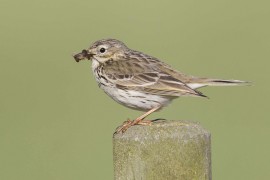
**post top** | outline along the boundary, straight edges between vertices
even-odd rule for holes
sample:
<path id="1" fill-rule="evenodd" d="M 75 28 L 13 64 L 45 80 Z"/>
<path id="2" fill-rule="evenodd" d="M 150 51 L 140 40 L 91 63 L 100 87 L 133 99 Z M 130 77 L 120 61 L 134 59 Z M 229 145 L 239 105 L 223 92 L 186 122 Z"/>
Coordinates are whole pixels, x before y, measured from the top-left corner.
<path id="1" fill-rule="evenodd" d="M 186 140 L 200 136 L 210 136 L 210 132 L 209 132 L 198 123 L 197 122 L 178 120 L 161 120 L 154 122 L 149 126 L 137 125 L 130 127 L 127 131 L 122 134 L 121 133 L 117 134 L 115 134 L 113 138 L 116 140 L 141 141 L 139 142 L 146 141 L 152 141 L 166 139 L 171 139 Z"/>

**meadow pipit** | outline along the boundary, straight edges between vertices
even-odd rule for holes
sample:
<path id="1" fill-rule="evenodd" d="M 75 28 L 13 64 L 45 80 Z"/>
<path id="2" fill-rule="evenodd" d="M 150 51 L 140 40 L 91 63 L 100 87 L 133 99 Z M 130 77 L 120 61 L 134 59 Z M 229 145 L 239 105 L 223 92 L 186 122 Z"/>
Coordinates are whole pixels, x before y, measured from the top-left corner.
<path id="1" fill-rule="evenodd" d="M 141 52 L 130 49 L 121 41 L 114 39 L 105 39 L 94 42 L 88 49 L 81 50 L 83 51 L 73 56 L 77 62 L 84 59 L 92 60 L 92 70 L 99 87 L 105 91 L 105 93 L 119 103 L 127 107 L 138 110 L 147 112 L 134 120 L 128 120 L 123 123 L 123 125 L 116 129 L 116 133 L 126 131 L 131 126 L 139 124 L 144 125 L 150 125 L 151 121 L 144 120 L 145 117 L 167 105 L 174 99 L 181 96 L 186 96 L 207 97 L 197 90 L 198 88 L 206 86 L 224 86 L 239 85 L 247 82 L 244 81 L 236 80 L 227 80 L 204 78 L 196 77 L 184 74 L 174 69 L 167 64 L 154 57 L 148 55 Z"/>

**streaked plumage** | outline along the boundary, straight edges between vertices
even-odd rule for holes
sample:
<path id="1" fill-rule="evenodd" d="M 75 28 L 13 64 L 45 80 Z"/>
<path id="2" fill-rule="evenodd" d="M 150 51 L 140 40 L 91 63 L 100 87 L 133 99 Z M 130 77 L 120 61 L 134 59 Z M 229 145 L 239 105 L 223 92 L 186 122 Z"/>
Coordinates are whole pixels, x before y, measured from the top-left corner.
<path id="1" fill-rule="evenodd" d="M 87 59 L 92 60 L 92 68 L 95 78 L 99 85 L 105 92 L 107 94 L 119 103 L 130 108 L 151 112 L 145 114 L 133 121 L 128 121 L 116 132 L 125 131 L 130 126 L 136 124 L 149 124 L 142 121 L 145 117 L 153 111 L 157 110 L 167 105 L 174 99 L 180 96 L 192 96 L 207 97 L 197 90 L 198 88 L 206 86 L 226 86 L 243 84 L 247 82 L 236 80 L 225 80 L 204 78 L 200 78 L 184 74 L 174 69 L 168 65 L 154 57 L 145 54 L 141 52 L 129 49 L 125 44 L 120 41 L 113 39 L 106 39 L 97 41 L 91 45 L 89 49 L 84 50 L 80 53 L 73 56 L 78 63 L 80 60 Z"/>

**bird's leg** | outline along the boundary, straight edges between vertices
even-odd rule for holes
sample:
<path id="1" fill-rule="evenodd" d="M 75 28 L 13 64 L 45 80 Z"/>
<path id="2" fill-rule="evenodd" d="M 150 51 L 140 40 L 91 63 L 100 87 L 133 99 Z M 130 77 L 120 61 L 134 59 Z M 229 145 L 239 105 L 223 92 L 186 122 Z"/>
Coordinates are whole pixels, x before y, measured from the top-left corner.
<path id="1" fill-rule="evenodd" d="M 159 109 L 162 106 L 157 106 L 159 107 L 156 107 L 150 110 L 144 114 L 132 121 L 128 119 L 128 120 L 124 122 L 121 126 L 116 129 L 115 134 L 119 133 L 120 132 L 124 133 L 128 128 L 134 125 L 151 125 L 152 121 L 150 120 L 142 120 L 152 113 Z"/>
<path id="2" fill-rule="evenodd" d="M 160 106 L 157 107 L 152 109 L 147 112 L 134 120 L 133 122 L 132 120 L 132 125 L 138 125 L 136 124 L 145 125 L 150 125 L 152 121 L 148 120 L 142 120 L 145 118 L 149 115 L 154 112 L 160 108 Z"/>

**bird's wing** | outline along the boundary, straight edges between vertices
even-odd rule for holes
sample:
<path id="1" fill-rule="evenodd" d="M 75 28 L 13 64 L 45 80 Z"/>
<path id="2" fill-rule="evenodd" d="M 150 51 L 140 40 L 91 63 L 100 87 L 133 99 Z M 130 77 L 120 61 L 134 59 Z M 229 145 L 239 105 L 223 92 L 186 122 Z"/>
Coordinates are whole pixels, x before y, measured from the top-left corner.
<path id="1" fill-rule="evenodd" d="M 184 83 L 180 80 L 175 78 L 171 75 L 160 68 L 157 63 L 161 62 L 154 59 L 151 59 L 154 61 L 150 63 L 149 59 L 144 59 L 140 58 L 140 62 L 138 64 L 138 59 L 129 58 L 127 61 L 126 59 L 122 60 L 114 61 L 109 64 L 105 64 L 103 67 L 103 73 L 105 73 L 106 78 L 120 88 L 125 89 L 131 89 L 144 92 L 151 94 L 154 94 L 168 96 L 205 96 L 201 93 L 191 88 Z"/>

